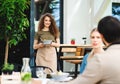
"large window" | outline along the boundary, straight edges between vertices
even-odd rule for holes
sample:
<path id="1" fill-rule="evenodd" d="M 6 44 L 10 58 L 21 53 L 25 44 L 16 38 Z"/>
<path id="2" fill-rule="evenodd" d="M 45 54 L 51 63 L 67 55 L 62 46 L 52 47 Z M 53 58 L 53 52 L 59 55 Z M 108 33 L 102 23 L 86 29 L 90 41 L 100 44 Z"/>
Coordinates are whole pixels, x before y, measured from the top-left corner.
<path id="1" fill-rule="evenodd" d="M 35 22 L 34 20 L 35 24 L 35 31 L 37 31 L 38 27 L 38 21 L 42 14 L 47 13 L 45 12 L 51 13 L 54 17 L 56 21 L 56 23 L 60 31 L 60 36 L 61 34 L 60 39 L 61 43 L 63 43 L 63 0 L 35 0 L 35 6 L 34 7 L 35 11 L 35 15 L 34 13 L 35 17 Z"/>
<path id="2" fill-rule="evenodd" d="M 61 5 L 60 5 L 60 0 L 39 0 L 39 1 L 35 2 L 35 21 L 36 21 L 36 25 L 37 25 L 37 21 L 38 21 L 42 14 L 46 13 L 47 12 L 51 13 L 54 17 L 56 21 L 57 25 L 60 28 L 60 8 L 62 8 L 62 7 L 60 7 Z M 36 27 L 37 27 L 37 26 Z"/>
<path id="3" fill-rule="evenodd" d="M 112 15 L 120 20 L 120 3 L 112 3 Z"/>

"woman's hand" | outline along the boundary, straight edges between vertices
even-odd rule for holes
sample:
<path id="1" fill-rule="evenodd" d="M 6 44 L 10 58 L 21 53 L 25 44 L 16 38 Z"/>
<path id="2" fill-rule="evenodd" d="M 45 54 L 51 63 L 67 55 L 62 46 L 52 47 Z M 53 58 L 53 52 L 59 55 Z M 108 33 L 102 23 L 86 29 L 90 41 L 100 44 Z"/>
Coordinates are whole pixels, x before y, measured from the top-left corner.
<path id="1" fill-rule="evenodd" d="M 38 46 L 39 44 L 39 48 L 41 48 L 45 46 L 43 43 L 39 43 Z"/>
<path id="2" fill-rule="evenodd" d="M 55 47 L 59 47 L 60 45 L 60 39 L 58 38 L 57 37 L 56 42 L 52 42 L 51 45 L 51 46 Z"/>
<path id="3" fill-rule="evenodd" d="M 44 44 L 42 43 L 38 43 L 38 40 L 34 40 L 33 49 L 38 49 L 44 47 Z"/>
<path id="4" fill-rule="evenodd" d="M 58 43 L 52 42 L 51 45 L 53 47 L 59 47 L 61 45 Z"/>

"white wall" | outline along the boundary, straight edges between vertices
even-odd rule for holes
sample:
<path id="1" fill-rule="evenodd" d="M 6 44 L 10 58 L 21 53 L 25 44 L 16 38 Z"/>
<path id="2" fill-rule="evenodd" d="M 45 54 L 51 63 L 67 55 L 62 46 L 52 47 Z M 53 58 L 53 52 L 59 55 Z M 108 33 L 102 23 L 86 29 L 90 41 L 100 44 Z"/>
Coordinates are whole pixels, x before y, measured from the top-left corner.
<path id="1" fill-rule="evenodd" d="M 88 0 L 64 0 L 64 43 L 70 43 L 71 38 L 75 38 L 76 39 L 76 43 L 79 44 L 81 43 L 82 39 L 83 36 L 87 36 L 87 33 L 90 28 L 89 24 L 90 25 L 89 21 L 90 23 L 90 17 L 88 9 L 89 11 L 89 5 Z"/>
<path id="2" fill-rule="evenodd" d="M 70 43 L 70 40 L 73 38 L 77 39 L 76 40 L 76 44 L 81 44 L 83 43 L 82 38 L 82 37 L 86 36 L 87 38 L 87 43 L 90 43 L 89 38 L 89 34 L 92 28 L 96 27 L 99 20 L 103 17 L 107 15 L 111 15 L 111 0 L 64 0 L 64 43 Z M 101 7 L 102 6 L 104 7 Z"/>

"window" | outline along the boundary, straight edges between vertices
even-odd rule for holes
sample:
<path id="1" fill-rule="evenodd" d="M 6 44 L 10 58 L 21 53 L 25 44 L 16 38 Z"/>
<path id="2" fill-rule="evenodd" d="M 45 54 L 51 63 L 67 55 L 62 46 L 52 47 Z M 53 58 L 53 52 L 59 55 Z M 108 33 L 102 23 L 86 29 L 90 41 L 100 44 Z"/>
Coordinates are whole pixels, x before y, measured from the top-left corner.
<path id="1" fill-rule="evenodd" d="M 118 19 L 120 20 L 120 3 L 112 3 L 112 15 Z"/>

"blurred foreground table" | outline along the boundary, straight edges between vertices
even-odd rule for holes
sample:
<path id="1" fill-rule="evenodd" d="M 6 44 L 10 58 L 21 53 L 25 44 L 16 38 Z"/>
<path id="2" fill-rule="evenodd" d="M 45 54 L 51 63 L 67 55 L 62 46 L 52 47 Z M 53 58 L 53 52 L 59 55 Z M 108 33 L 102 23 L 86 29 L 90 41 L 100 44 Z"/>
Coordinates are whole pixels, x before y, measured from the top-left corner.
<path id="1" fill-rule="evenodd" d="M 27 82 L 28 83 L 21 81 L 21 77 L 20 72 L 15 72 L 11 75 L 3 75 L 3 73 L 0 77 L 0 84 L 46 84 L 45 81 L 46 83 L 45 79 L 44 82 L 41 78 L 41 81 L 39 78 L 39 80 L 35 78 L 31 78 L 31 81 Z"/>

